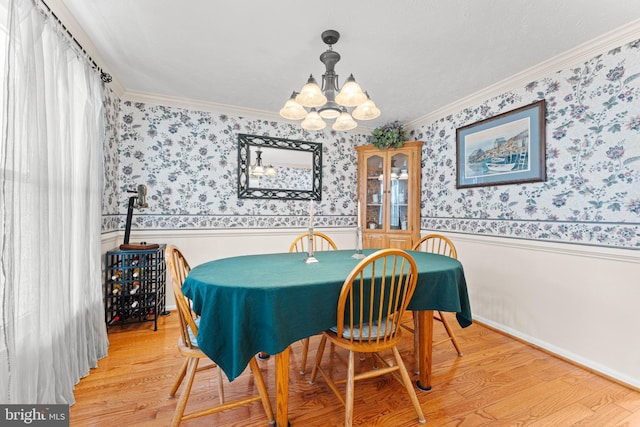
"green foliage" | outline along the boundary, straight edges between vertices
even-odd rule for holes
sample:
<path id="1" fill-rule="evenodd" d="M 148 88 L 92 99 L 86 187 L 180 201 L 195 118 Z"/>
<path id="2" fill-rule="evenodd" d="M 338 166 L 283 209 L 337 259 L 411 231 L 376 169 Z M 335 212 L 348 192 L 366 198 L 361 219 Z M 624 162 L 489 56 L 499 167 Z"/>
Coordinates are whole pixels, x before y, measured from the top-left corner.
<path id="1" fill-rule="evenodd" d="M 401 125 L 397 120 L 386 124 L 373 130 L 370 139 L 370 143 L 380 149 L 386 149 L 392 147 L 402 147 L 406 139 L 405 131 L 403 129 Z"/>

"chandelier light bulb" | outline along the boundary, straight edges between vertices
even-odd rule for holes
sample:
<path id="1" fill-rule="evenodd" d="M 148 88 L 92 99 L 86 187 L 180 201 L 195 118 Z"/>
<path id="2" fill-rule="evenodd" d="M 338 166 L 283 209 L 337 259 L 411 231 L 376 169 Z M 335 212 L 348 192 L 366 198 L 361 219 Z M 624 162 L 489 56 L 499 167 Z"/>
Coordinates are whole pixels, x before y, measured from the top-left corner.
<path id="1" fill-rule="evenodd" d="M 255 177 L 259 177 L 265 174 L 265 170 L 263 166 L 261 155 L 262 155 L 262 152 L 259 148 L 256 153 L 256 159 L 255 164 L 251 167 L 250 172 L 251 175 Z"/>
<path id="2" fill-rule="evenodd" d="M 313 107 L 301 124 L 302 128 L 309 130 L 320 130 L 325 128 L 326 124 L 317 112 Z"/>
<path id="3" fill-rule="evenodd" d="M 355 107 L 361 104 L 367 100 L 366 96 L 353 76 L 353 74 L 351 74 L 340 91 L 336 97 L 336 102 L 341 105 L 348 107 Z"/>
<path id="4" fill-rule="evenodd" d="M 336 131 L 345 131 L 353 129 L 357 127 L 357 122 L 353 120 L 351 116 L 343 106 L 342 112 L 333 125 L 332 129 Z"/>
<path id="5" fill-rule="evenodd" d="M 325 96 L 322 92 L 316 81 L 311 74 L 307 82 L 302 88 L 299 94 L 296 96 L 295 101 L 300 104 L 307 107 L 319 107 L 323 105 L 327 102 L 327 98 Z"/>
<path id="6" fill-rule="evenodd" d="M 329 101 L 324 105 L 318 111 L 321 117 L 325 119 L 334 119 L 340 116 L 341 112 L 341 109 L 339 105 L 333 101 Z"/>
<path id="7" fill-rule="evenodd" d="M 374 102 L 370 99 L 366 91 L 367 100 L 354 109 L 352 113 L 353 118 L 360 120 L 371 120 L 376 118 L 380 116 L 381 112 L 376 106 Z"/>
<path id="8" fill-rule="evenodd" d="M 294 91 L 290 99 L 285 103 L 284 107 L 280 110 L 280 114 L 283 118 L 291 120 L 301 120 L 305 118 L 307 114 L 307 112 L 300 104 L 295 101 L 295 97 L 297 96 L 297 92 Z"/>

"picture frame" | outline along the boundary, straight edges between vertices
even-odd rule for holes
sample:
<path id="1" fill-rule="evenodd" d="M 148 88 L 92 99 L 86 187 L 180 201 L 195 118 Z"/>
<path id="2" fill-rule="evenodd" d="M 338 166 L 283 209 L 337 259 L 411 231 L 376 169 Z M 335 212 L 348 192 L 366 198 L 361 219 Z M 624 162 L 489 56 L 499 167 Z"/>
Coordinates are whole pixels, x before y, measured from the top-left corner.
<path id="1" fill-rule="evenodd" d="M 457 129 L 456 134 L 456 189 L 464 188 L 538 182 L 546 181 L 546 154 L 545 125 L 546 105 L 544 99 L 531 104 L 497 115 Z"/>

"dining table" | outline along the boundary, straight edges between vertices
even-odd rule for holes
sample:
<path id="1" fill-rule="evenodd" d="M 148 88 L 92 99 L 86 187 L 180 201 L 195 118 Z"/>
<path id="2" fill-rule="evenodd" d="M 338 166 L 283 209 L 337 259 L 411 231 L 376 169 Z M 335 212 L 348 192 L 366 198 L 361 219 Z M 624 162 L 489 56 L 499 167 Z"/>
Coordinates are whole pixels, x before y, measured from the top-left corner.
<path id="1" fill-rule="evenodd" d="M 198 345 L 204 353 L 220 367 L 231 382 L 246 370 L 249 360 L 261 351 L 275 356 L 276 384 L 276 426 L 288 426 L 288 394 L 290 345 L 297 341 L 320 333 L 336 324 L 338 296 L 347 276 L 361 260 L 354 256 L 355 250 L 318 251 L 313 256 L 316 262 L 306 262 L 309 254 L 302 252 L 247 255 L 217 259 L 198 265 L 190 271 L 183 284 L 183 292 L 192 302 L 194 311 L 200 316 L 198 336 Z M 456 313 L 457 322 L 464 328 L 473 323 L 463 266 L 456 258 L 420 251 L 407 251 L 415 260 L 418 271 L 417 287 L 407 308 L 417 313 L 419 373 L 417 387 L 422 390 L 431 390 L 431 376 L 433 329 L 433 310 Z M 366 249 L 361 252 L 366 256 L 377 250 Z"/>

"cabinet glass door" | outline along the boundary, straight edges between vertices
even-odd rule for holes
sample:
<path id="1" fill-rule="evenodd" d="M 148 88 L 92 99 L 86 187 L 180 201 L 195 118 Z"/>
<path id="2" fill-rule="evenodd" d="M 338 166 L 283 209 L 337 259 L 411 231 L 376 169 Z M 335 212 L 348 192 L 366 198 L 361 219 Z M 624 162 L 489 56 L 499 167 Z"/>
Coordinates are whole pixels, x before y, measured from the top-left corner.
<path id="1" fill-rule="evenodd" d="M 357 146 L 358 160 L 358 181 L 359 221 L 363 229 L 362 238 L 363 248 L 388 248 L 411 249 L 420 237 L 420 195 L 421 170 L 420 157 L 423 143 L 419 141 L 407 141 L 402 147 L 380 151 L 374 146 Z"/>
<path id="2" fill-rule="evenodd" d="M 407 154 L 401 153 L 392 155 L 390 169 L 390 194 L 389 201 L 390 205 L 389 226 L 390 230 L 407 230 L 408 218 L 409 212 L 408 207 L 409 191 L 408 182 L 409 184 L 408 158 Z"/>
<path id="3" fill-rule="evenodd" d="M 362 226 L 371 229 L 382 229 L 384 225 L 384 188 L 385 181 L 384 178 L 384 158 L 377 155 L 372 155 L 366 159 L 366 181 L 366 199 L 365 222 Z"/>

